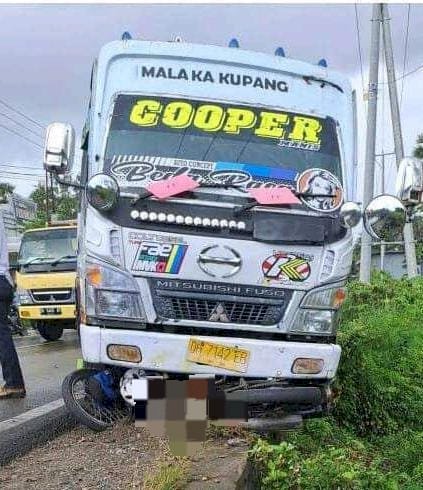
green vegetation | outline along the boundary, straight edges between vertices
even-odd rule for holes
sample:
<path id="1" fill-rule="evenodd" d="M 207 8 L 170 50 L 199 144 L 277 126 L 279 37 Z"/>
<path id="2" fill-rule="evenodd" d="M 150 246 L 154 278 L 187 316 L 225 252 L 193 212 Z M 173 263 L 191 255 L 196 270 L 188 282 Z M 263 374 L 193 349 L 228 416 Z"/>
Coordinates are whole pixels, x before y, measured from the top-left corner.
<path id="1" fill-rule="evenodd" d="M 174 458 L 174 460 L 163 462 L 156 468 L 147 475 L 143 485 L 143 490 L 176 490 L 184 488 L 186 484 L 188 468 L 188 464 L 186 458 Z"/>
<path id="2" fill-rule="evenodd" d="M 371 285 L 352 283 L 349 287 L 349 298 L 344 306 L 338 340 L 344 350 L 335 387 L 337 398 L 332 418 L 308 420 L 302 431 L 288 435 L 282 443 L 275 444 L 259 439 L 250 453 L 260 476 L 260 489 L 392 489 L 417 490 L 423 487 L 423 279 L 397 281 L 384 274 L 375 274 Z"/>
<path id="3" fill-rule="evenodd" d="M 55 215 L 58 220 L 63 220 L 76 219 L 78 206 L 78 198 L 75 192 L 64 187 L 53 186 L 53 192 L 50 188 L 48 197 L 49 201 L 49 210 L 50 216 Z M 47 217 L 46 198 L 46 193 L 44 185 L 39 184 L 29 196 L 37 205 L 37 212 L 36 219 L 27 223 L 25 227 L 27 229 L 37 228 L 46 226 Z"/>
<path id="4" fill-rule="evenodd" d="M 14 189 L 14 186 L 8 183 L 6 183 L 0 182 L 0 204 L 7 202 L 7 199 L 9 195 L 13 193 Z"/>

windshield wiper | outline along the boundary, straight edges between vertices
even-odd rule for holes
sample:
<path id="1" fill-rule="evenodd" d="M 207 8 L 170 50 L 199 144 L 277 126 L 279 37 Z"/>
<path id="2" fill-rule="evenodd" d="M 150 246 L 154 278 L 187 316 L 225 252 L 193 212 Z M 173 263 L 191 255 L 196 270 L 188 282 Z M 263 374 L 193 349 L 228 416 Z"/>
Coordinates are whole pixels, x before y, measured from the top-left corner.
<path id="1" fill-rule="evenodd" d="M 54 266 L 61 262 L 62 260 L 69 259 L 76 259 L 76 255 L 65 255 L 63 256 L 58 258 L 52 262 L 51 263 L 52 266 Z"/>
<path id="2" fill-rule="evenodd" d="M 212 182 L 210 183 L 200 183 L 199 187 L 191 191 L 181 191 L 181 194 L 185 192 L 194 192 L 200 188 L 213 188 L 234 189 L 239 190 L 245 192 L 241 187 L 235 184 L 231 184 L 216 182 Z M 142 188 L 138 196 L 132 199 L 131 204 L 133 206 L 137 204 L 140 201 L 150 197 L 153 195 L 147 188 Z M 179 194 L 175 194 L 175 196 L 177 195 Z"/>
<path id="3" fill-rule="evenodd" d="M 22 264 L 23 267 L 27 267 L 28 266 L 34 262 L 41 260 L 46 260 L 53 259 L 53 257 L 36 257 Z"/>
<path id="4" fill-rule="evenodd" d="M 200 183 L 199 189 L 200 188 L 216 188 L 231 189 L 235 189 L 241 191 L 245 193 L 246 191 L 239 185 L 226 183 L 216 182 L 212 182 L 210 183 Z M 195 190 L 191 192 L 194 192 L 198 189 L 193 189 Z"/>
<path id="5" fill-rule="evenodd" d="M 262 205 L 254 201 L 234 208 L 233 213 L 235 216 L 242 213 L 242 212 L 250 210 L 257 206 Z M 293 193 L 298 197 L 307 197 L 320 198 L 318 197 L 333 198 L 337 195 L 329 194 L 322 194 L 302 193 Z M 280 203 L 274 203 L 270 204 L 266 204 L 261 206 L 283 206 L 286 204 Z"/>
<path id="6" fill-rule="evenodd" d="M 142 188 L 139 194 L 131 200 L 131 205 L 133 206 L 137 204 L 140 201 L 147 198 L 152 196 L 153 195 L 148 189 L 144 188 Z"/>

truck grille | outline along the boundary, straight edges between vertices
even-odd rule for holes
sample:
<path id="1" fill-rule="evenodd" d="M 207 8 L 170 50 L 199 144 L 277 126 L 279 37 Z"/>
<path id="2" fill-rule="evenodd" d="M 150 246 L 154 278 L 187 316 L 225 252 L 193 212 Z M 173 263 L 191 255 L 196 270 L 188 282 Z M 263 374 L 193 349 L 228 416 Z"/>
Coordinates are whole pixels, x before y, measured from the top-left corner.
<path id="1" fill-rule="evenodd" d="M 205 322 L 240 324 L 249 325 L 274 325 L 281 321 L 292 294 L 289 290 L 285 291 L 284 299 L 259 299 L 255 297 L 236 296 L 227 294 L 198 294 L 157 288 L 157 283 L 153 282 L 152 292 L 154 306 L 158 315 L 162 318 L 177 320 L 187 320 Z"/>
<path id="2" fill-rule="evenodd" d="M 31 292 L 34 302 L 39 303 L 64 303 L 73 302 L 73 288 L 68 289 L 46 290 L 32 290 Z"/>
<path id="3" fill-rule="evenodd" d="M 271 325 L 277 323 L 281 317 L 281 308 L 278 306 L 240 302 L 179 298 L 165 298 L 160 313 L 169 318 L 180 320 L 211 321 L 229 323 L 259 325 Z"/>

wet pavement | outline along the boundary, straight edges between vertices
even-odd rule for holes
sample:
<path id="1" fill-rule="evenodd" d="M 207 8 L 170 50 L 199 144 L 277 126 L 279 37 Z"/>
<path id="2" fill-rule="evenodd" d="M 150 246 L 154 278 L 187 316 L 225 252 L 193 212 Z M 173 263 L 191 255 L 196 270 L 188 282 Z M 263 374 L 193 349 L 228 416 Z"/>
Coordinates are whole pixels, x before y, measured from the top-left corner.
<path id="1" fill-rule="evenodd" d="M 54 342 L 47 342 L 37 334 L 24 337 L 14 337 L 26 384 L 27 394 L 26 399 L 6 400 L 0 401 L 0 421 L 4 421 L 29 410 L 61 398 L 61 384 L 65 376 L 76 368 L 76 359 L 81 356 L 78 338 L 76 331 L 66 330 L 61 339 Z M 3 381 L 0 371 L 0 385 Z"/>

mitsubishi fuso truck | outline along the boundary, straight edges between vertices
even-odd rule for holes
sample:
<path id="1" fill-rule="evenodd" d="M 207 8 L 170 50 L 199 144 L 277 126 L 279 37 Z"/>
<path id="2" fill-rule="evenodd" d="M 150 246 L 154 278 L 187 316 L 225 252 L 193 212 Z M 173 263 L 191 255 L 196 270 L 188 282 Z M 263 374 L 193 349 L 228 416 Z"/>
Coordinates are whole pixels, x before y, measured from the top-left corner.
<path id="1" fill-rule="evenodd" d="M 125 371 L 122 393 L 130 397 L 131 372 L 134 376 L 160 375 L 168 379 L 194 375 L 213 375 L 217 387 L 252 404 L 266 404 L 299 417 L 326 411 L 331 401 L 331 387 L 342 352 L 336 342 L 337 314 L 345 296 L 345 284 L 351 268 L 353 245 L 351 228 L 361 217 L 360 207 L 352 201 L 355 151 L 354 98 L 349 80 L 326 67 L 326 61 L 308 63 L 280 56 L 284 53 L 264 54 L 233 48 L 173 42 L 138 41 L 125 37 L 103 46 L 92 68 L 89 106 L 82 137 L 81 202 L 78 226 L 79 329 L 84 360 L 92 366 L 114 366 Z M 57 176 L 70 171 L 73 157 L 74 133 L 71 125 L 54 122 L 47 130 L 44 165 Z"/>
<path id="2" fill-rule="evenodd" d="M 62 335 L 65 328 L 76 328 L 76 311 L 75 299 L 77 230 L 76 221 L 70 221 L 52 222 L 46 227 L 26 231 L 23 235 L 18 257 L 18 269 L 15 276 L 16 286 L 16 296 L 19 318 L 37 329 L 43 338 L 50 341 L 58 340 Z"/>

